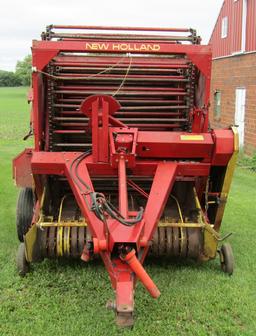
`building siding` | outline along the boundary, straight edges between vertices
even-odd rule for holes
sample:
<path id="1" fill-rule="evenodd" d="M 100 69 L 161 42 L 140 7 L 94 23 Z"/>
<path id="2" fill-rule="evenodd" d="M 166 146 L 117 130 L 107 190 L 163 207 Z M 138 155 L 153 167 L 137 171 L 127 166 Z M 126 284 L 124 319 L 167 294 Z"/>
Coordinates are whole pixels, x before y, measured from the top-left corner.
<path id="1" fill-rule="evenodd" d="M 232 55 L 241 51 L 242 32 L 243 4 L 243 0 L 225 0 L 222 7 L 214 29 L 211 37 L 209 43 L 212 47 L 213 54 L 213 58 L 215 58 Z M 247 0 L 246 23 L 246 37 L 245 52 L 250 52 L 256 50 L 256 0 Z M 227 37 L 221 39 L 222 20 L 226 15 L 228 19 L 228 30 Z"/>
<path id="2" fill-rule="evenodd" d="M 235 124 L 235 94 L 236 88 L 242 87 L 246 88 L 245 117 L 245 128 L 244 149 L 245 153 L 251 155 L 256 152 L 256 53 L 252 53 L 250 54 L 242 54 L 235 57 L 231 57 L 214 60 L 212 68 L 211 99 L 212 104 L 210 108 L 210 114 L 211 126 L 215 128 L 226 127 Z M 214 100 L 214 93 L 218 89 L 221 93 L 221 108 L 220 117 L 217 121 L 214 118 L 213 104 Z"/>
<path id="3" fill-rule="evenodd" d="M 248 0 L 247 3 L 247 28 L 246 37 L 247 35 L 246 44 L 246 51 L 255 51 L 256 49 L 256 1 L 254 0 Z"/>

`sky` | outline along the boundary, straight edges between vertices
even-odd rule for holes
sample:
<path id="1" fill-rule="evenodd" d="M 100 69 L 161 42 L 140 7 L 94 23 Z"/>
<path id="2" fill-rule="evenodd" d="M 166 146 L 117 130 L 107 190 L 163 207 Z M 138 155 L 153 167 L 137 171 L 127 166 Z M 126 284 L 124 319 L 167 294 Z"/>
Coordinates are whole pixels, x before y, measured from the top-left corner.
<path id="1" fill-rule="evenodd" d="M 53 24 L 99 25 L 110 25 L 158 27 L 185 27 L 197 29 L 198 35 L 202 36 L 202 44 L 207 44 L 219 13 L 223 0 L 124 0 L 110 0 L 106 1 L 102 0 L 35 0 L 6 0 L 1 2 L 0 19 L 0 69 L 5 70 L 14 71 L 16 63 L 30 53 L 31 41 L 34 39 L 40 39 L 41 32 L 45 30 L 46 25 Z"/>

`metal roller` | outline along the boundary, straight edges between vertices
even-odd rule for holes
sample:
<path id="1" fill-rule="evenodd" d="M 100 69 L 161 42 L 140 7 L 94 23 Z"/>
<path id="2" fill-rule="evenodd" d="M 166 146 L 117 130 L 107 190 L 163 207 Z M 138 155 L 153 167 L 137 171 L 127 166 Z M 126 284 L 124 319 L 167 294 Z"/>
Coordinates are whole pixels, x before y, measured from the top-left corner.
<path id="1" fill-rule="evenodd" d="M 78 228 L 76 227 L 72 227 L 71 230 L 71 245 L 70 254 L 75 257 L 78 256 L 78 252 L 77 239 L 78 233 L 77 235 Z"/>
<path id="2" fill-rule="evenodd" d="M 203 247 L 203 234 L 201 228 L 192 228 L 170 227 L 166 226 L 161 228 L 161 226 L 157 228 L 153 237 L 151 249 L 151 255 L 158 256 L 165 256 L 170 257 L 174 256 L 184 258 L 191 258 L 196 259 L 198 258 Z"/>
<path id="3" fill-rule="evenodd" d="M 46 249 L 47 243 L 47 236 L 49 232 L 49 228 L 48 230 L 44 229 L 39 229 L 38 232 L 39 239 L 40 243 L 39 247 L 41 254 L 42 258 L 46 258 L 47 256 L 47 247 Z"/>
<path id="4" fill-rule="evenodd" d="M 202 238 L 201 231 L 197 229 L 197 230 L 189 228 L 188 229 L 188 252 L 189 256 L 193 258 L 197 258 L 199 256 L 201 244 L 202 244 Z"/>
<path id="5" fill-rule="evenodd" d="M 187 239 L 187 228 L 179 228 L 180 232 L 180 255 L 182 258 L 186 258 L 187 256 L 187 246 L 188 248 Z"/>
<path id="6" fill-rule="evenodd" d="M 61 226 L 59 227 L 53 226 L 51 227 L 46 227 L 42 229 L 38 229 L 37 234 L 39 238 L 40 244 L 40 253 L 43 258 L 67 257 L 78 258 L 81 256 L 84 246 L 87 241 L 91 239 L 91 236 L 87 227 L 83 226 L 73 227 L 66 226 L 66 227 Z"/>
<path id="7" fill-rule="evenodd" d="M 81 256 L 83 249 L 86 242 L 86 228 L 84 227 L 79 227 L 78 230 L 78 251 Z"/>
<path id="8" fill-rule="evenodd" d="M 188 228 L 161 226 L 160 225 L 155 232 L 153 237 L 151 249 L 151 255 L 158 257 L 165 256 L 170 257 L 174 256 L 184 258 L 191 258 L 196 259 L 198 258 L 203 247 L 203 234 L 201 228 Z M 68 257 L 77 258 L 81 256 L 85 243 L 91 240 L 91 234 L 86 226 L 80 226 L 78 227 L 74 226 L 72 227 L 47 227 L 42 230 L 38 229 L 38 234 L 40 238 L 40 244 L 41 256 L 49 258 L 60 257 Z"/>
<path id="9" fill-rule="evenodd" d="M 164 230 L 160 229 L 159 232 L 159 248 L 158 246 L 159 255 L 163 255 L 164 254 L 166 249 L 166 245 L 165 236 L 166 230 Z"/>
<path id="10" fill-rule="evenodd" d="M 174 228 L 172 229 L 173 235 L 173 256 L 179 256 L 180 247 L 179 234 L 179 230 L 178 228 Z"/>
<path id="11" fill-rule="evenodd" d="M 172 229 L 171 227 L 167 227 L 166 230 L 166 253 L 167 255 L 171 255 L 172 249 L 172 237 L 173 237 L 172 233 Z"/>
<path id="12" fill-rule="evenodd" d="M 47 257 L 52 258 L 56 256 L 56 228 L 54 227 L 50 227 L 47 235 L 48 239 L 47 238 L 46 245 L 47 251 L 46 253 Z"/>
<path id="13" fill-rule="evenodd" d="M 156 229 L 153 237 L 153 243 L 151 248 L 152 254 L 157 255 L 158 255 L 159 240 L 158 239 L 159 234 L 158 233 L 158 229 Z"/>

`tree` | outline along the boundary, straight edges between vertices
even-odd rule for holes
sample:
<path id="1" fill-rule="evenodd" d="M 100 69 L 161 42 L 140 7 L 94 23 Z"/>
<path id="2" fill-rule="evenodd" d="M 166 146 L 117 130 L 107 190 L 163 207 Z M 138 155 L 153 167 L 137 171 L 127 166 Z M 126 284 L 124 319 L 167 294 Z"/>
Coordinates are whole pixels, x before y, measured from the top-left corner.
<path id="1" fill-rule="evenodd" d="M 10 86 L 8 87 L 21 86 L 22 84 L 21 79 L 13 72 L 6 71 L 4 70 L 0 70 L 0 87 L 5 87 Z"/>
<path id="2" fill-rule="evenodd" d="M 32 59 L 31 55 L 27 55 L 22 61 L 18 61 L 16 65 L 16 71 L 15 73 L 21 81 L 22 85 L 27 86 L 29 86 L 31 82 L 32 64 Z"/>

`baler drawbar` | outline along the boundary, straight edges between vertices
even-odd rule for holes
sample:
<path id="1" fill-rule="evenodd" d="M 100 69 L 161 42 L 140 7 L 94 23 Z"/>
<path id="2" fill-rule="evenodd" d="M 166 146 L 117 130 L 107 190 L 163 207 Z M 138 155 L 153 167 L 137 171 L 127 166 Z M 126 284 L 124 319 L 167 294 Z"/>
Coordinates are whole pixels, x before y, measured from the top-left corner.
<path id="1" fill-rule="evenodd" d="M 160 290 L 143 267 L 146 256 L 189 258 L 205 261 L 215 258 L 219 251 L 222 270 L 231 275 L 233 271 L 233 257 L 230 245 L 226 243 L 219 247 L 222 240 L 219 232 L 238 152 L 238 137 L 236 127 L 212 130 L 209 125 L 209 104 L 211 65 L 211 52 L 209 46 L 200 45 L 200 38 L 193 29 L 126 27 L 63 26 L 50 25 L 42 35 L 42 41 L 33 40 L 32 59 L 33 63 L 32 86 L 29 97 L 32 106 L 30 135 L 34 134 L 34 148 L 27 148 L 13 160 L 13 173 L 17 186 L 21 187 L 17 208 L 17 228 L 20 245 L 17 258 L 19 274 L 26 275 L 30 263 L 40 261 L 45 258 L 76 257 L 88 262 L 97 254 L 101 257 L 108 272 L 116 298 L 109 306 L 115 311 L 117 324 L 121 326 L 133 326 L 134 298 L 135 285 L 138 279 L 154 299 L 160 296 Z"/>

